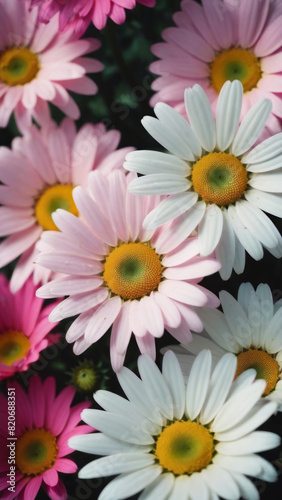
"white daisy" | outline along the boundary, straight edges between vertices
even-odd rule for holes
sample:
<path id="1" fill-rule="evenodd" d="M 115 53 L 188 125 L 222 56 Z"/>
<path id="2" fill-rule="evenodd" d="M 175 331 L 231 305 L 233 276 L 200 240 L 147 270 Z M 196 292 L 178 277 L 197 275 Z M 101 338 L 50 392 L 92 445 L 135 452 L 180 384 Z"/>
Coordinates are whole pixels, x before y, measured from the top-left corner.
<path id="1" fill-rule="evenodd" d="M 169 346 L 177 355 L 183 371 L 184 375 L 188 375 L 194 359 L 187 355 L 187 350 L 196 356 L 204 347 L 211 350 L 215 362 L 227 352 L 235 353 L 237 357 L 237 376 L 246 370 L 252 368 L 256 370 L 258 378 L 265 379 L 266 385 L 263 395 L 278 402 L 278 410 L 282 412 L 282 300 L 274 304 L 270 288 L 267 284 L 260 284 L 255 291 L 251 283 L 244 283 L 239 286 L 238 301 L 226 291 L 221 291 L 219 295 L 223 312 L 206 308 L 199 308 L 198 312 L 205 329 L 204 334 L 195 334 L 192 341 L 186 346 Z"/>
<path id="2" fill-rule="evenodd" d="M 127 399 L 101 389 L 94 394 L 95 401 L 105 410 L 84 410 L 81 415 L 83 420 L 101 432 L 70 438 L 69 447 L 85 452 L 105 456 L 88 463 L 79 473 L 79 478 L 94 478 L 117 475 L 103 490 L 97 500 L 122 500 L 142 491 L 138 500 L 218 500 L 219 498 L 237 500 L 241 498 L 256 500 L 260 497 L 254 485 L 246 476 L 258 477 L 267 481 L 275 481 L 277 475 L 273 466 L 255 453 L 279 446 L 280 438 L 275 433 L 254 431 L 276 411 L 277 406 L 275 402 L 260 399 L 266 384 L 264 380 L 254 381 L 256 371 L 250 370 L 233 381 L 236 370 L 236 357 L 229 353 L 224 355 L 212 372 L 211 367 L 212 357 L 210 351 L 204 350 L 195 358 L 186 389 L 180 366 L 172 351 L 165 354 L 161 373 L 154 362 L 146 355 L 139 356 L 138 363 L 141 380 L 126 367 L 117 376 Z"/>
<path id="3" fill-rule="evenodd" d="M 168 196 L 144 220 L 145 227 L 149 229 L 158 227 L 170 220 L 170 226 L 166 233 L 166 251 L 171 250 L 198 227 L 201 255 L 209 255 L 214 249 L 222 267 L 220 273 L 223 279 L 229 279 L 233 268 L 239 274 L 243 272 L 245 265 L 245 250 L 256 260 L 263 258 L 263 246 L 277 257 L 282 257 L 282 239 L 277 229 L 262 210 L 282 218 L 282 133 L 274 135 L 250 150 L 260 136 L 271 110 L 271 102 L 263 98 L 251 108 L 238 128 L 243 94 L 242 83 L 236 81 L 224 83 L 219 96 L 215 121 L 207 96 L 198 84 L 185 91 L 185 105 L 190 124 L 176 111 L 165 103 L 158 103 L 154 109 L 157 118 L 146 116 L 142 121 L 144 128 L 172 154 L 150 151 L 135 151 L 128 154 L 124 166 L 128 170 L 132 170 L 146 175 L 133 181 L 130 186 L 130 192 L 137 194 L 160 194 Z"/>

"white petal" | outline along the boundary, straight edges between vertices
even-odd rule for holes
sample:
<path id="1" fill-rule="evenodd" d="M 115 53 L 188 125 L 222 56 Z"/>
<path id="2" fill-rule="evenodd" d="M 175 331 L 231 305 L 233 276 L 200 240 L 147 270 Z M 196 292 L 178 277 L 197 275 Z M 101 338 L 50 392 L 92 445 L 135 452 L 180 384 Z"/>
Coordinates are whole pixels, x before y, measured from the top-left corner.
<path id="1" fill-rule="evenodd" d="M 113 480 L 105 487 L 100 495 L 99 494 L 98 500 L 122 500 L 129 497 L 142 490 L 160 475 L 163 469 L 159 466 L 155 465 L 148 468 L 144 468 L 140 470 L 130 473 L 122 474 Z"/>
<path id="2" fill-rule="evenodd" d="M 189 497 L 193 500 L 210 500 L 210 494 L 209 496 L 210 489 L 202 479 L 202 477 L 200 473 L 194 472 L 196 473 L 191 474 L 190 478 L 189 493 Z"/>
<path id="3" fill-rule="evenodd" d="M 177 132 L 171 127 L 171 123 L 166 123 L 160 122 L 157 118 L 146 116 L 141 120 L 142 125 L 153 138 L 167 150 L 171 153 L 180 158 L 184 160 L 192 160 L 194 156 L 189 146 L 186 141 L 186 137 L 183 137 L 183 133 L 179 136 Z M 176 112 L 171 108 L 172 115 Z M 186 131 L 189 126 L 186 121 Z M 196 147 L 200 149 L 196 142 L 195 143 Z"/>
<path id="4" fill-rule="evenodd" d="M 277 156 L 273 158 L 263 162 L 252 164 L 247 164 L 246 167 L 247 171 L 252 173 L 256 173 L 260 174 L 267 173 L 274 171 L 274 174 L 276 170 L 281 168 L 282 162 L 282 154 Z"/>
<path id="5" fill-rule="evenodd" d="M 175 249 L 179 245 L 188 237 L 189 237 L 194 230 L 200 222 L 205 214 L 206 206 L 205 202 L 198 202 L 189 210 L 183 214 L 173 221 L 171 223 L 161 235 L 157 240 L 156 249 L 157 252 L 163 254 L 171 251 Z"/>
<path id="6" fill-rule="evenodd" d="M 187 385 L 186 400 L 186 412 L 190 419 L 193 420 L 198 416 L 201 410 L 206 397 L 209 384 L 210 380 L 211 364 L 212 360 L 210 351 L 204 349 L 196 358 L 193 364 L 189 377 Z"/>
<path id="7" fill-rule="evenodd" d="M 259 476 L 261 472 L 261 467 L 256 455 L 250 455 L 252 454 L 237 456 L 229 456 L 218 454 L 214 457 L 213 461 L 215 464 L 227 470 L 232 474 L 233 472 L 238 473 L 243 473 L 247 475 L 254 476 Z"/>
<path id="8" fill-rule="evenodd" d="M 223 225 L 223 217 L 222 212 L 218 206 L 212 204 L 207 206 L 206 210 L 205 215 L 201 221 L 198 228 L 198 234 L 200 247 L 200 251 L 202 256 L 207 256 L 211 254 L 217 246 L 220 239 L 222 235 Z"/>
<path id="9" fill-rule="evenodd" d="M 223 290 L 219 294 L 219 295 L 225 318 L 232 333 L 237 342 L 243 347 L 247 349 L 250 347 L 252 339 L 252 335 L 251 329 L 248 323 L 248 318 L 242 307 L 231 294 Z"/>
<path id="10" fill-rule="evenodd" d="M 183 475 L 175 478 L 174 486 L 172 491 L 169 497 L 168 496 L 168 500 L 178 500 L 182 499 L 189 500 L 190 498 L 188 491 L 189 492 L 190 485 L 191 481 L 190 482 L 190 477 Z"/>
<path id="11" fill-rule="evenodd" d="M 252 384 L 256 378 L 257 373 L 255 369 L 251 368 L 249 368 L 249 369 L 241 373 L 234 381 L 232 385 L 228 396 L 228 400 L 230 399 L 242 390 L 242 388 L 246 387 Z"/>
<path id="12" fill-rule="evenodd" d="M 282 332 L 281 328 L 282 322 L 282 308 L 280 308 L 275 314 L 267 326 L 265 334 L 265 343 L 267 350 L 270 354 L 275 354 L 279 352 L 282 348 Z"/>
<path id="13" fill-rule="evenodd" d="M 262 259 L 263 255 L 263 249 L 261 244 L 250 232 L 242 223 L 237 214 L 234 206 L 230 205 L 228 208 L 228 215 L 236 235 L 237 235 L 238 239 L 247 252 L 256 260 Z"/>
<path id="14" fill-rule="evenodd" d="M 225 280 L 229 279 L 231 275 L 234 263 L 235 255 L 235 235 L 231 224 L 227 215 L 227 211 L 223 209 L 223 219 L 222 234 L 217 246 L 215 250 L 217 259 L 221 264 L 221 269 L 218 271 L 222 279 Z"/>
<path id="15" fill-rule="evenodd" d="M 186 89 L 184 94 L 185 98 L 185 104 L 188 117 L 194 131 L 201 145 L 206 151 L 210 152 L 214 150 L 216 142 L 216 135 L 214 118 L 208 98 L 202 88 L 197 84 L 191 89 Z"/>
<path id="16" fill-rule="evenodd" d="M 142 381 L 130 370 L 124 367 L 117 375 L 120 384 L 125 394 L 141 414 L 145 416 L 160 425 L 162 426 L 163 420 L 159 412 L 153 412 L 151 403 L 147 395 L 144 390 L 144 386 Z"/>
<path id="17" fill-rule="evenodd" d="M 254 188 L 259 190 L 276 193 L 281 193 L 282 189 L 281 185 L 282 183 L 282 168 L 278 168 L 280 169 L 272 171 L 265 174 L 261 173 L 253 175 L 249 181 L 248 184 Z M 280 160 L 280 167 L 282 163 Z"/>
<path id="18" fill-rule="evenodd" d="M 222 312 L 218 310 L 202 307 L 198 312 L 200 318 L 203 323 L 204 327 L 209 335 L 213 340 L 217 344 L 223 349 L 229 352 L 237 353 L 240 349 L 240 344 L 237 343 L 236 337 L 230 329 L 227 323 L 226 318 Z"/>
<path id="19" fill-rule="evenodd" d="M 251 203 L 258 207 L 258 208 L 278 217 L 282 218 L 282 195 L 278 194 L 274 194 L 261 191 L 254 189 L 250 189 L 252 190 L 247 190 L 244 194 L 245 198 Z"/>
<path id="20" fill-rule="evenodd" d="M 138 172 L 143 175 L 157 173 L 167 173 L 185 176 L 189 175 L 191 169 L 189 164 L 183 160 L 171 154 L 147 150 L 143 150 L 139 151 L 133 151 L 127 154 L 126 159 L 123 165 L 126 170 Z"/>
<path id="21" fill-rule="evenodd" d="M 206 483 L 208 487 L 221 497 L 227 500 L 238 500 L 240 495 L 238 487 L 233 479 L 231 474 L 219 466 L 211 464 L 207 468 L 202 470 L 201 473 L 203 479 Z"/>
<path id="22" fill-rule="evenodd" d="M 138 358 L 138 366 L 139 372 L 144 384 L 144 388 L 148 396 L 151 400 L 153 406 L 158 408 L 161 412 L 167 419 L 172 420 L 174 415 L 173 410 L 174 407 L 172 397 L 168 386 L 167 385 L 165 380 L 157 366 L 147 355 L 143 355 Z"/>
<path id="23" fill-rule="evenodd" d="M 215 432 L 222 432 L 236 425 L 245 418 L 245 417 L 262 395 L 266 385 L 266 381 L 259 379 L 250 386 L 245 387 L 241 389 L 240 393 L 234 396 L 225 403 L 219 411 L 212 424 L 211 429 Z"/>
<path id="24" fill-rule="evenodd" d="M 201 424 L 205 425 L 213 419 L 224 403 L 229 391 L 236 372 L 237 364 L 237 357 L 230 353 L 226 353 L 217 364 L 213 372 L 208 389 L 208 395 L 201 410 L 200 419 Z"/>
<path id="25" fill-rule="evenodd" d="M 258 427 L 268 419 L 277 409 L 277 403 L 273 401 L 269 402 L 261 399 L 249 412 L 245 418 L 237 425 L 228 430 L 221 432 L 217 432 L 215 438 L 219 441 L 231 441 L 242 437 L 248 434 Z M 240 408 L 240 401 L 239 406 L 237 401 L 237 409 L 234 411 L 239 412 L 238 408 Z M 238 396 L 236 395 L 229 401 L 231 401 Z M 254 384 L 261 381 L 262 380 L 257 380 Z"/>
<path id="26" fill-rule="evenodd" d="M 237 132 L 233 142 L 231 148 L 230 152 L 235 156 L 239 156 L 246 152 L 256 141 L 260 135 L 265 125 L 269 115 L 271 111 L 272 106 L 271 101 L 266 99 L 262 99 L 255 104 L 245 116 Z"/>
<path id="27" fill-rule="evenodd" d="M 137 425 L 134 419 L 127 415 L 120 415 L 100 410 L 83 410 L 81 416 L 84 421 L 101 432 L 103 432 L 113 438 L 135 444 L 153 444 L 154 440 L 152 436 L 144 430 L 143 425 Z"/>
<path id="28" fill-rule="evenodd" d="M 227 455 L 240 455 L 261 452 L 274 448 L 280 445 L 281 439 L 277 434 L 271 432 L 261 431 L 256 431 L 240 439 L 234 441 L 226 442 L 221 442 L 216 445 L 216 451 L 222 454 Z"/>
<path id="29" fill-rule="evenodd" d="M 245 249 L 240 242 L 235 234 L 234 233 L 235 239 L 235 249 L 234 266 L 234 270 L 237 274 L 241 274 L 243 273 L 245 268 L 246 254 Z"/>
<path id="30" fill-rule="evenodd" d="M 240 490 L 240 494 L 242 498 L 249 500 L 259 500 L 260 496 L 258 491 L 252 481 L 251 481 L 243 474 L 235 473 L 233 470 L 232 475 L 232 476 L 235 480 Z"/>
<path id="31" fill-rule="evenodd" d="M 282 132 L 274 135 L 270 137 L 264 141 L 260 143 L 254 148 L 243 156 L 241 160 L 244 164 L 249 164 L 260 163 L 265 162 L 277 156 L 282 154 Z"/>
<path id="32" fill-rule="evenodd" d="M 235 205 L 236 211 L 242 223 L 253 235 L 256 238 L 264 245 L 268 247 L 274 247 L 278 245 L 278 240 L 276 232 L 276 228 L 269 218 L 259 209 L 248 202 L 244 200 L 239 200 Z M 281 204 L 282 206 L 282 199 Z"/>
<path id="33" fill-rule="evenodd" d="M 132 181 L 129 186 L 129 190 L 131 193 L 144 195 L 145 194 L 174 194 L 188 190 L 190 186 L 190 182 L 183 177 L 178 175 L 172 174 L 164 174 L 150 174 L 146 176 L 140 177 Z"/>
<path id="34" fill-rule="evenodd" d="M 154 456 L 151 454 L 139 452 L 135 453 L 127 452 L 129 453 L 121 453 L 114 455 L 103 457 L 95 460 L 89 463 L 80 470 L 79 477 L 83 479 L 105 477 L 127 472 L 135 471 L 144 467 L 148 467 L 154 463 Z"/>
<path id="35" fill-rule="evenodd" d="M 162 201 L 159 205 L 146 216 L 144 220 L 144 227 L 149 230 L 156 228 L 160 226 L 166 222 L 171 220 L 181 215 L 189 210 L 196 203 L 198 199 L 198 195 L 196 193 L 188 192 L 179 193 L 169 196 Z"/>
<path id="36" fill-rule="evenodd" d="M 158 477 L 151 483 L 146 488 L 141 494 L 138 498 L 138 500 L 152 500 L 156 499 L 161 500 L 167 500 L 167 497 L 172 489 L 174 485 L 174 475 L 171 473 L 164 473 Z"/>
<path id="37" fill-rule="evenodd" d="M 151 450 L 151 446 L 135 445 L 118 440 L 110 437 L 102 433 L 95 432 L 94 434 L 80 435 L 71 437 L 68 443 L 70 447 L 76 450 L 91 454 L 98 455 L 110 455 L 119 453 L 123 452 L 136 451 L 148 452 Z"/>
<path id="38" fill-rule="evenodd" d="M 196 157 L 201 155 L 201 149 L 200 145 L 197 140 L 196 136 L 193 130 L 190 126 L 185 118 L 171 107 L 164 103 L 159 103 L 155 106 L 154 111 L 157 117 L 162 123 L 166 124 L 168 131 L 179 138 L 177 140 L 181 139 L 187 150 L 187 156 L 183 159 L 194 161 Z M 190 155 L 188 158 L 188 152 L 190 149 Z"/>
<path id="39" fill-rule="evenodd" d="M 216 121 L 217 143 L 219 150 L 224 151 L 229 147 L 233 139 L 238 126 L 241 112 L 243 89 L 241 82 L 235 80 L 234 82 L 226 81 L 221 90 L 218 98 L 216 114 Z"/>
<path id="40" fill-rule="evenodd" d="M 180 420 L 183 416 L 185 408 L 185 388 L 183 376 L 178 362 L 176 356 L 169 350 L 164 356 L 162 366 L 162 370 L 163 376 L 170 390 L 173 402 L 174 412 L 174 417 Z"/>

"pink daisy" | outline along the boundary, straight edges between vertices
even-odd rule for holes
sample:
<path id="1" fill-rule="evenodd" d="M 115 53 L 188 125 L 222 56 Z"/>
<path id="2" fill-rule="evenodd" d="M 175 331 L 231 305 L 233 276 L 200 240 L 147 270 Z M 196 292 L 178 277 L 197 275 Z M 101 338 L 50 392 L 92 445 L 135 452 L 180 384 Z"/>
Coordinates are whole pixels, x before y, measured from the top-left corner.
<path id="1" fill-rule="evenodd" d="M 162 337 L 165 328 L 179 341 L 186 343 L 191 340 L 190 328 L 194 327 L 199 332 L 203 327 L 193 306 L 215 307 L 219 302 L 216 296 L 198 284 L 203 277 L 217 271 L 221 265 L 212 257 L 199 257 L 198 239 L 193 236 L 166 255 L 163 251 L 166 228 L 146 232 L 142 226 L 144 218 L 159 202 L 159 196 L 140 197 L 129 194 L 128 183 L 136 177 L 135 173 L 124 174 L 116 169 L 107 179 L 98 172 L 90 172 L 89 177 L 89 191 L 81 187 L 74 188 L 73 197 L 81 218 L 62 210 L 57 210 L 53 215 L 54 222 L 62 232 L 45 232 L 42 237 L 42 250 L 36 261 L 51 270 L 66 275 L 44 285 L 37 292 L 40 297 L 47 298 L 70 295 L 55 308 L 49 317 L 50 321 L 57 321 L 71 316 L 79 315 L 68 330 L 66 337 L 68 342 L 74 342 L 74 353 L 79 355 L 103 336 L 111 326 L 111 359 L 114 370 L 119 371 L 123 364 L 132 331 L 140 350 L 155 359 L 155 338 Z M 166 154 L 162 158 L 165 165 Z"/>
<path id="2" fill-rule="evenodd" d="M 118 24 L 122 24 L 126 19 L 125 9 L 132 9 L 136 6 L 136 2 L 149 7 L 155 6 L 156 0 L 31 0 L 31 7 L 35 6 L 39 6 L 39 18 L 41 22 L 48 23 L 53 16 L 58 12 L 60 13 L 59 22 L 60 31 L 73 30 L 78 33 L 83 34 L 90 23 L 92 21 L 96 28 L 101 29 L 105 27 L 108 17 Z"/>
<path id="3" fill-rule="evenodd" d="M 43 383 L 39 377 L 31 377 L 27 394 L 17 382 L 13 382 L 8 388 L 8 401 L 4 395 L 0 394 L 0 441 L 1 445 L 0 464 L 0 487 L 2 500 L 34 500 L 41 486 L 52 500 L 67 500 L 68 496 L 63 482 L 59 479 L 58 472 L 73 473 L 78 469 L 74 461 L 64 457 L 73 451 L 68 445 L 68 440 L 74 436 L 88 433 L 93 429 L 87 425 L 79 425 L 81 411 L 89 407 L 91 403 L 83 402 L 71 407 L 71 403 L 76 391 L 70 386 L 64 389 L 56 397 L 56 386 L 54 377 L 48 377 Z M 7 440 L 8 407 L 11 415 L 13 410 L 15 415 L 15 426 L 9 425 L 11 439 Z M 12 485 L 7 481 L 15 479 L 14 492 L 10 489 Z M 11 466 L 15 467 L 15 476 L 7 476 L 11 471 Z M 8 460 L 9 456 L 13 458 L 15 453 L 14 463 L 9 465 Z"/>
<path id="4" fill-rule="evenodd" d="M 66 118 L 59 127 L 54 124 L 50 127 L 39 130 L 35 127 L 28 129 L 23 137 L 16 137 L 12 143 L 12 150 L 5 147 L 0 147 L 0 180 L 3 184 L 0 188 L 0 223 L 0 236 L 8 236 L 0 245 L 0 267 L 4 266 L 21 255 L 13 273 L 11 281 L 11 288 L 13 292 L 20 288 L 29 275 L 34 274 L 35 283 L 48 281 L 51 273 L 33 264 L 37 249 L 35 245 L 43 231 L 57 229 L 50 215 L 57 208 L 63 208 L 77 214 L 77 209 L 72 198 L 72 188 L 77 185 L 86 185 L 87 174 L 91 170 L 98 169 L 106 176 L 111 170 L 122 167 L 125 156 L 132 148 L 116 149 L 120 140 L 120 132 L 113 130 L 107 132 L 103 124 L 92 125 L 87 123 L 76 133 L 74 122 Z"/>
<path id="5" fill-rule="evenodd" d="M 191 87 L 196 83 L 200 84 L 205 91 L 215 112 L 218 95 L 225 81 L 239 79 L 243 85 L 244 91 L 241 119 L 258 100 L 264 97 L 271 100 L 273 107 L 267 125 L 269 132 L 281 131 L 280 120 L 282 116 L 282 102 L 281 98 L 282 78 L 282 39 L 281 35 L 282 9 L 281 2 L 266 0 L 203 0 L 201 6 L 193 0 L 182 0 L 181 11 L 174 14 L 173 19 L 177 27 L 166 28 L 162 34 L 164 42 L 152 45 L 152 52 L 161 60 L 151 63 L 150 70 L 160 76 L 153 82 L 152 87 L 156 92 L 150 101 L 153 106 L 158 102 L 165 102 L 172 106 L 185 116 L 185 110 L 183 102 L 184 88 Z"/>
<path id="6" fill-rule="evenodd" d="M 94 51 L 100 47 L 100 42 L 95 38 L 78 40 L 71 31 L 66 34 L 59 33 L 58 16 L 54 17 L 47 26 L 37 21 L 38 7 L 29 12 L 29 0 L 0 0 L 0 127 L 6 127 L 13 110 L 20 131 L 31 124 L 31 119 L 35 119 L 41 125 L 50 119 L 48 101 L 62 110 L 65 114 L 74 119 L 79 118 L 80 114 L 79 108 L 68 92 L 69 90 L 81 94 L 91 95 L 97 92 L 97 85 L 86 76 L 86 73 L 94 73 L 102 70 L 103 66 L 99 61 L 83 56 Z"/>
<path id="7" fill-rule="evenodd" d="M 56 325 L 49 323 L 48 316 L 56 304 L 51 304 L 43 308 L 43 300 L 35 296 L 36 288 L 31 279 L 28 279 L 21 289 L 15 294 L 10 293 L 8 281 L 4 275 L 0 275 L 0 380 L 14 375 L 15 373 L 25 371 L 29 368 L 30 364 L 38 360 L 40 352 L 50 345 L 57 342 L 60 338 L 60 334 L 48 334 Z"/>

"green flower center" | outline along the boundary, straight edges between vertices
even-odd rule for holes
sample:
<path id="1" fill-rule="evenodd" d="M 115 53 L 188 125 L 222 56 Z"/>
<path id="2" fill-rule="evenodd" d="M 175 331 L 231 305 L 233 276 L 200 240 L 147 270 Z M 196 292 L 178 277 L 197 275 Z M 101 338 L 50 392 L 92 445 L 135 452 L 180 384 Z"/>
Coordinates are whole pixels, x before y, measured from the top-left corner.
<path id="1" fill-rule="evenodd" d="M 37 55 L 25 47 L 14 47 L 0 53 L 0 81 L 10 86 L 21 85 L 28 83 L 35 78 L 40 68 Z"/>
<path id="2" fill-rule="evenodd" d="M 158 437 L 156 442 L 155 457 L 163 468 L 177 475 L 187 474 L 191 474 L 204 468 L 211 462 L 214 451 L 214 442 L 211 433 L 203 426 L 195 422 L 187 421 L 177 421 L 166 427 Z"/>
<path id="3" fill-rule="evenodd" d="M 243 86 L 245 92 L 250 90 L 255 87 L 261 77 L 261 69 L 259 61 L 254 54 L 245 49 L 239 48 L 233 48 L 228 50 L 224 50 L 216 56 L 210 67 L 210 73 L 211 83 L 214 89 L 219 93 L 222 87 L 226 81 L 240 80 Z"/>
<path id="4" fill-rule="evenodd" d="M 162 273 L 162 268 L 160 258 L 154 249 L 143 243 L 140 242 L 136 243 L 125 243 L 120 246 L 115 248 L 107 257 L 104 266 L 104 270 L 103 277 L 105 282 L 109 288 L 114 294 L 118 295 L 124 299 L 136 299 L 144 296 L 155 290 L 160 282 Z"/>
<path id="5" fill-rule="evenodd" d="M 57 445 L 56 437 L 48 431 L 42 428 L 38 429 L 30 429 L 23 433 L 18 439 L 16 443 L 16 464 L 21 473 L 27 476 L 34 475 L 32 476 L 40 475 L 50 468 L 52 468 L 56 460 L 58 450 Z"/>

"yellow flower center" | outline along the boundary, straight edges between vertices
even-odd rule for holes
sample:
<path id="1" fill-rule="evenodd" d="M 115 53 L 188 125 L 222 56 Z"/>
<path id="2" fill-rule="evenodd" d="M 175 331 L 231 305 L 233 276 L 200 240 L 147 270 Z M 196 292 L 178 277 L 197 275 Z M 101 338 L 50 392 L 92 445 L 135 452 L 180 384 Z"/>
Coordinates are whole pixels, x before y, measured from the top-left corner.
<path id="1" fill-rule="evenodd" d="M 245 93 L 255 87 L 261 77 L 261 69 L 259 61 L 254 54 L 245 49 L 239 48 L 233 48 L 229 50 L 224 50 L 216 56 L 210 67 L 210 77 L 212 86 L 218 94 L 226 81 L 231 80 L 229 81 L 237 80 L 241 81 Z"/>
<path id="2" fill-rule="evenodd" d="M 203 200 L 221 206 L 229 205 L 239 199 L 243 194 L 246 188 L 248 182 L 247 171 L 241 162 L 234 156 L 230 154 L 219 152 L 214 152 L 202 157 L 198 162 L 194 164 L 191 177 L 192 184 L 195 192 L 199 194 Z"/>
<path id="3" fill-rule="evenodd" d="M 56 209 L 60 208 L 70 212 L 75 215 L 78 215 L 78 211 L 72 197 L 73 185 L 63 185 L 59 184 L 49 187 L 42 192 L 35 205 L 35 215 L 38 222 L 44 230 L 57 230 L 57 228 L 51 216 L 51 215 Z"/>
<path id="4" fill-rule="evenodd" d="M 162 269 L 160 257 L 154 249 L 143 243 L 140 242 L 136 243 L 125 243 L 120 246 L 115 248 L 107 257 L 104 266 L 104 270 L 103 277 L 105 282 L 112 293 L 118 295 L 124 299 L 138 299 L 148 294 L 152 291 L 156 289 L 160 282 L 162 273 Z"/>
<path id="5" fill-rule="evenodd" d="M 36 76 L 40 68 L 37 55 L 25 47 L 14 47 L 0 53 L 0 81 L 10 86 L 23 85 L 33 80 Z"/>
<path id="6" fill-rule="evenodd" d="M 28 476 L 33 475 L 35 476 L 43 474 L 48 469 L 52 468 L 56 460 L 58 450 L 56 438 L 51 432 L 42 428 L 37 428 L 33 429 L 30 429 L 25 432 L 17 439 L 16 446 L 16 464 L 21 473 Z"/>
<path id="7" fill-rule="evenodd" d="M 277 383 L 279 376 L 279 366 L 276 360 L 269 354 L 264 351 L 256 349 L 251 349 L 247 351 L 240 353 L 237 357 L 237 369 L 235 377 L 236 377 L 246 370 L 250 368 L 254 368 L 257 372 L 257 379 L 262 379 L 266 380 L 267 384 L 265 390 L 263 394 L 266 395 L 270 393 L 275 387 Z"/>
<path id="8" fill-rule="evenodd" d="M 30 342 L 26 336 L 22 333 L 15 330 L 9 330 L 0 334 L 0 363 L 5 365 L 10 366 L 15 362 L 25 357 L 30 347 Z"/>
<path id="9" fill-rule="evenodd" d="M 190 421 L 177 421 L 165 428 L 158 438 L 156 443 L 155 456 L 163 468 L 176 474 L 191 474 L 204 468 L 211 462 L 214 451 L 214 442 L 211 433 L 203 425 Z"/>

